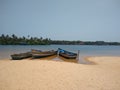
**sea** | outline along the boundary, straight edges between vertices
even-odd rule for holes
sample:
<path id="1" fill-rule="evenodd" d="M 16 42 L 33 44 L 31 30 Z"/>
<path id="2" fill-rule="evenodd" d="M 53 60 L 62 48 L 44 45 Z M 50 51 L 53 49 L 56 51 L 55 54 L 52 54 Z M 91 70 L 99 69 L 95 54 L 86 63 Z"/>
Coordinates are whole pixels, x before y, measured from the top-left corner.
<path id="1" fill-rule="evenodd" d="M 79 56 L 80 63 L 84 63 L 85 62 L 84 59 L 85 57 L 96 56 L 120 56 L 120 46 L 111 46 L 107 45 L 103 46 L 102 44 L 102 46 L 94 45 L 0 45 L 0 60 L 9 59 L 11 59 L 10 55 L 18 53 L 22 53 L 26 52 L 31 51 L 31 49 L 43 50 L 47 51 L 45 50 L 58 50 L 56 49 L 61 48 L 65 50 L 73 52 L 78 53 L 78 49 L 80 51 Z"/>

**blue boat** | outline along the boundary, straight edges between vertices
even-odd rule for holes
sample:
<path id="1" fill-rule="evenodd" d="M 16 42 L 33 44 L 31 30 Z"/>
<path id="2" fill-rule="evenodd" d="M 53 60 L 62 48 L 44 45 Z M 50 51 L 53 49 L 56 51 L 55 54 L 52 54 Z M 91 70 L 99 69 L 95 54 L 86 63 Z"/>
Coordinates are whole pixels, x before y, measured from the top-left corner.
<path id="1" fill-rule="evenodd" d="M 70 52 L 62 49 L 60 48 L 58 48 L 58 52 L 59 56 L 61 56 L 68 59 L 76 59 L 77 57 L 77 53 Z"/>

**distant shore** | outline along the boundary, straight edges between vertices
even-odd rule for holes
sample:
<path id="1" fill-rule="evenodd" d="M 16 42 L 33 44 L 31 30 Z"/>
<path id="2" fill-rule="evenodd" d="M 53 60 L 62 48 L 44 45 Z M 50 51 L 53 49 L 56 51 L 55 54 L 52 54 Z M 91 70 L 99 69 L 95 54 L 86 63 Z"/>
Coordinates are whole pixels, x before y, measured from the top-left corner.
<path id="1" fill-rule="evenodd" d="M 4 60 L 0 60 L 0 90 L 120 90 L 120 57 L 90 57 L 86 59 L 90 61 L 95 63 L 93 65 L 83 64 L 79 64 L 63 62 L 56 61 L 40 60 L 32 60 L 28 59 L 20 60 L 7 60 L 9 59 Z"/>
<path id="2" fill-rule="evenodd" d="M 98 41 L 88 41 L 74 40 L 51 40 L 50 38 L 46 38 L 40 37 L 41 38 L 37 37 L 31 37 L 29 34 L 28 37 L 22 36 L 24 37 L 19 37 L 16 35 L 15 34 L 11 35 L 7 35 L 1 34 L 0 37 L 0 45 L 53 45 L 51 44 L 60 45 L 114 45 L 119 46 L 120 44 L 120 42 L 112 42 Z"/>

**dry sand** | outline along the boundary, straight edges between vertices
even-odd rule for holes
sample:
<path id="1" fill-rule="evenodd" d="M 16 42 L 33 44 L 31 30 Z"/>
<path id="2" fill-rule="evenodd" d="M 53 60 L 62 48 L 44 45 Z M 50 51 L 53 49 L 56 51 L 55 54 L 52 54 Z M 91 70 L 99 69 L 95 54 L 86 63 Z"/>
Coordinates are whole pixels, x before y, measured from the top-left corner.
<path id="1" fill-rule="evenodd" d="M 92 57 L 87 60 L 94 62 L 95 62 L 95 65 L 89 65 L 70 63 L 56 61 L 36 60 L 24 60 L 18 61 L 4 60 L 0 60 L 0 90 L 120 90 L 120 57 Z"/>

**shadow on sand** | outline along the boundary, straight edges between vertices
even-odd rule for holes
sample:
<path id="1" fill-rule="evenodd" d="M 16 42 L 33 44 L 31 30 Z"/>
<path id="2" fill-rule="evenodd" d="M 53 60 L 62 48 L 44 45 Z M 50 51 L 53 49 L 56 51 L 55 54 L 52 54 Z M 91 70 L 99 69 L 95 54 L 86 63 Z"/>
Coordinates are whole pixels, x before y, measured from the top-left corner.
<path id="1" fill-rule="evenodd" d="M 55 56 L 51 56 L 42 58 L 34 59 L 30 58 L 30 60 L 46 60 L 59 61 L 69 62 L 73 63 L 84 64 L 91 64 L 93 63 L 89 61 L 85 58 L 81 57 L 81 59 L 79 56 L 79 59 L 67 59 L 62 57 L 58 55 L 53 55 Z"/>

